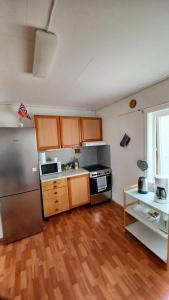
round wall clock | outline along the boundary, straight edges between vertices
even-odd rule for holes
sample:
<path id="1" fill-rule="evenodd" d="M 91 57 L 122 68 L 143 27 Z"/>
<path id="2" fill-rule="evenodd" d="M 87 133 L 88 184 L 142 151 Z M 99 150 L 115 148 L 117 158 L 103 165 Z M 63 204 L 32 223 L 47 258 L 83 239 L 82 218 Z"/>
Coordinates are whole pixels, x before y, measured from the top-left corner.
<path id="1" fill-rule="evenodd" d="M 138 102 L 134 99 L 132 99 L 129 103 L 129 107 L 132 108 L 132 109 L 136 107 L 137 103 Z"/>

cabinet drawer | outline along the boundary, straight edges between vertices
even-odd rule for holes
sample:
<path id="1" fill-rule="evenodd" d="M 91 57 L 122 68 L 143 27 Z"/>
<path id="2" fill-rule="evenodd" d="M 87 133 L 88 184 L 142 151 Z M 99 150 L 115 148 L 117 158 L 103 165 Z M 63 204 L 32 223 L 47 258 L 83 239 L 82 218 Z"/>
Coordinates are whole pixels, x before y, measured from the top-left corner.
<path id="1" fill-rule="evenodd" d="M 55 188 L 67 186 L 67 179 L 59 179 L 55 180 L 51 180 L 46 182 L 42 182 L 42 190 L 46 190 L 55 189 Z"/>
<path id="2" fill-rule="evenodd" d="M 60 202 L 57 200 L 52 199 L 47 202 L 49 203 L 45 202 L 44 205 L 44 213 L 45 217 L 51 216 L 65 211 L 69 210 L 69 202 L 67 197 L 64 202 Z"/>
<path id="3" fill-rule="evenodd" d="M 56 188 L 43 191 L 43 197 L 45 200 L 52 199 L 57 199 L 61 200 L 63 199 L 64 201 L 64 197 L 67 196 L 67 188 L 66 186 L 64 187 Z"/>
<path id="4" fill-rule="evenodd" d="M 43 201 L 44 213 L 45 217 L 47 217 L 64 211 L 69 210 L 69 204 L 68 191 L 67 186 L 66 186 L 58 188 L 44 191 L 43 192 Z"/>
<path id="5" fill-rule="evenodd" d="M 68 198 L 63 199 L 66 201 L 61 201 L 52 199 L 51 203 L 50 204 L 51 210 L 53 210 L 53 212 L 57 213 L 58 211 L 58 213 L 69 209 L 69 205 Z"/>

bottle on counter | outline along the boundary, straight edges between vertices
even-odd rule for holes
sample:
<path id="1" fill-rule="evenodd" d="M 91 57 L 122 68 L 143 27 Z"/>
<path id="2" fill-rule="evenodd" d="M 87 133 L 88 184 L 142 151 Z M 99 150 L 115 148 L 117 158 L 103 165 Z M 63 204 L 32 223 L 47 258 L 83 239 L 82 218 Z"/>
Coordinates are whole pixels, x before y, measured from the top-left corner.
<path id="1" fill-rule="evenodd" d="M 79 167 L 79 162 L 77 158 L 74 158 L 73 163 L 74 169 L 76 169 L 76 171 Z"/>

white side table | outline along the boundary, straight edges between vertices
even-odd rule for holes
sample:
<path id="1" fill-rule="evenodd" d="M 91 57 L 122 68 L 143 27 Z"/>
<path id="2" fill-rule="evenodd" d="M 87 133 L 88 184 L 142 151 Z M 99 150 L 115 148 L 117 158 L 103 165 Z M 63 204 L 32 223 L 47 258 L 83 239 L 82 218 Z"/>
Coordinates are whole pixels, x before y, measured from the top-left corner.
<path id="1" fill-rule="evenodd" d="M 124 190 L 124 228 L 133 235 L 162 260 L 162 261 L 166 263 L 167 270 L 169 266 L 169 240 L 168 236 L 169 232 L 169 221 L 168 224 L 168 234 L 160 230 L 158 220 L 151 217 L 147 214 L 143 213 L 143 209 L 151 208 L 161 213 L 167 214 L 167 218 L 169 218 L 169 204 L 161 204 L 154 201 L 155 194 L 152 191 L 147 194 L 139 194 L 137 188 L 137 184 Z M 127 214 L 128 214 L 135 218 L 135 222 L 128 224 L 127 221 Z"/>

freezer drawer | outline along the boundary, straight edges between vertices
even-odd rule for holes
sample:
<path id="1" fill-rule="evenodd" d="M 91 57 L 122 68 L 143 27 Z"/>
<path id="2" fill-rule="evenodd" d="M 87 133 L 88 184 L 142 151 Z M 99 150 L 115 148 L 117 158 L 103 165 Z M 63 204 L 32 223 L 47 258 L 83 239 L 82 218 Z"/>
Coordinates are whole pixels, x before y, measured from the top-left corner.
<path id="1" fill-rule="evenodd" d="M 41 201 L 40 190 L 35 190 L 37 191 L 33 191 L 21 194 L 5 197 L 0 199 L 2 204 L 1 211 L 2 218 L 3 240 L 4 243 L 9 243 L 32 235 L 42 231 L 42 216 Z"/>

